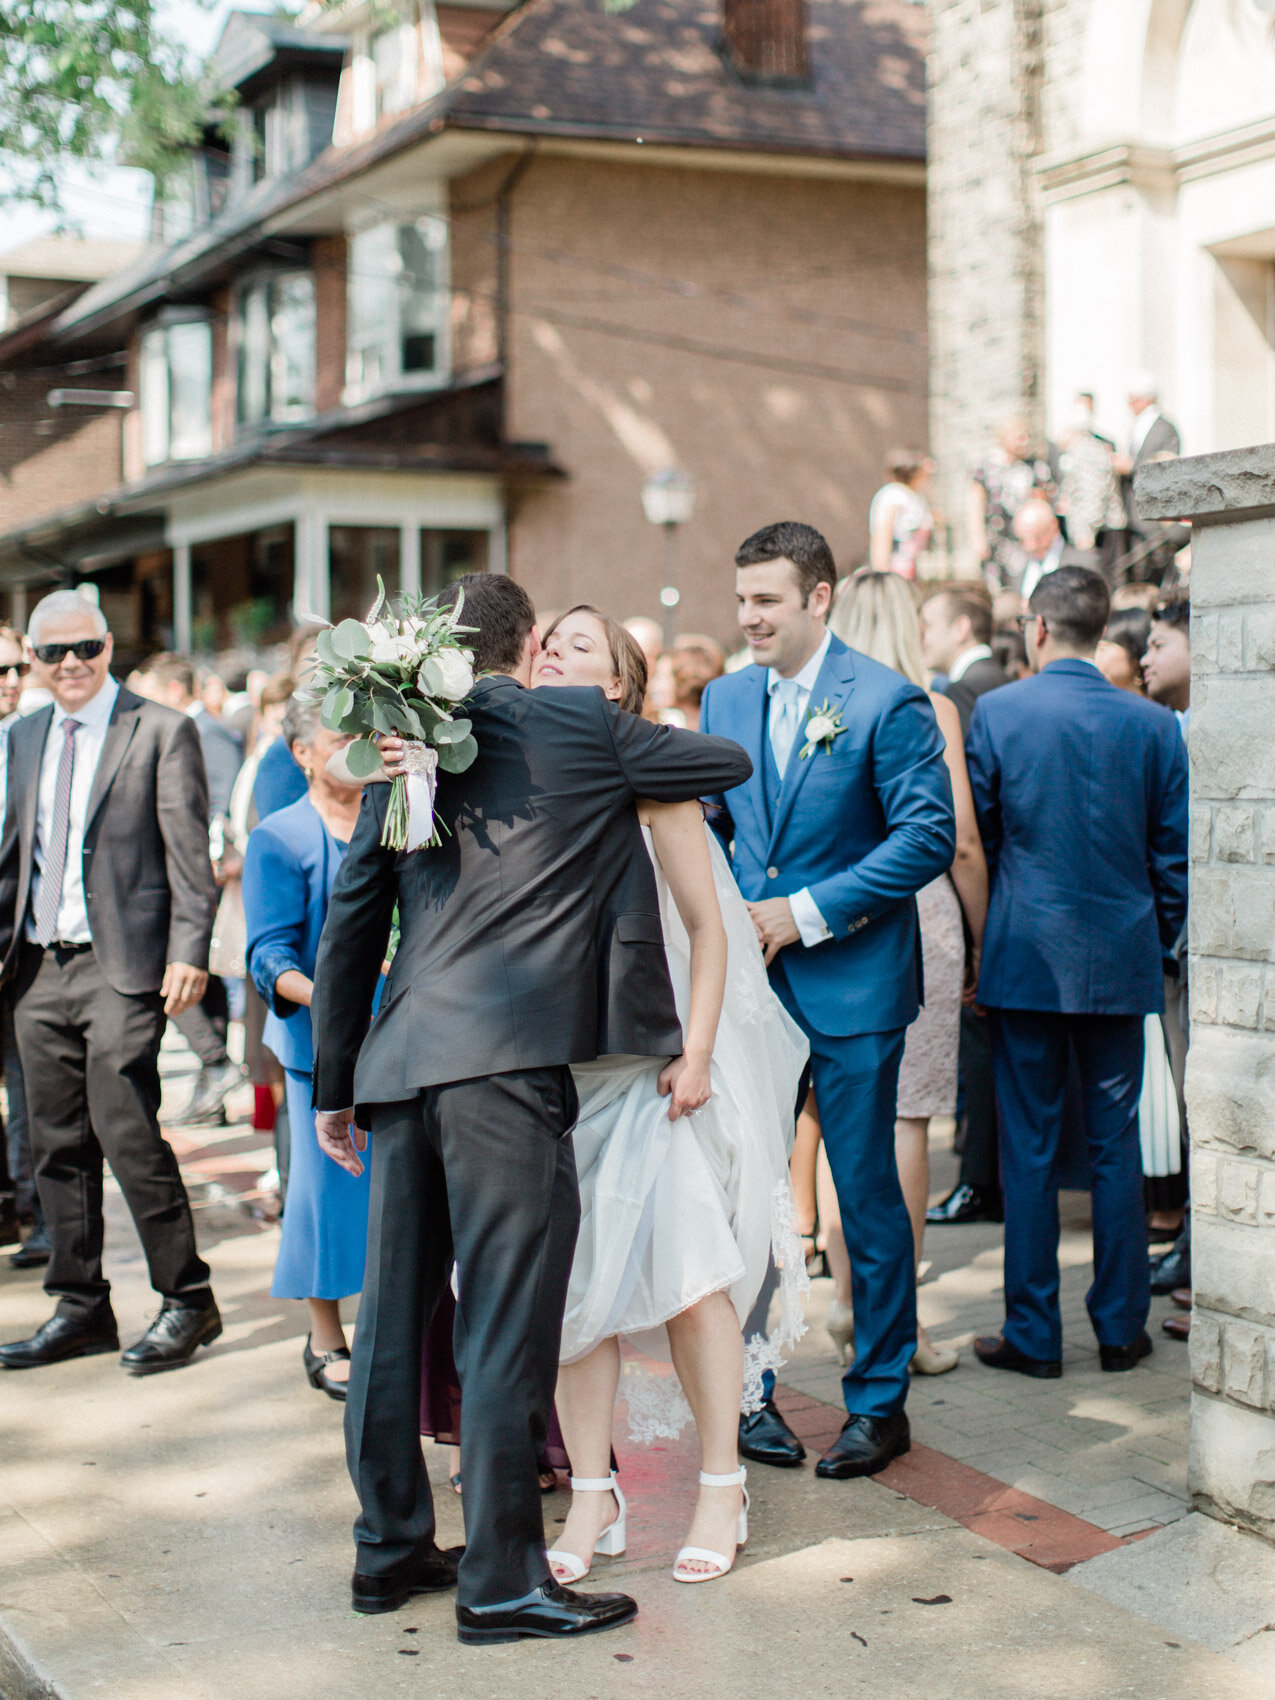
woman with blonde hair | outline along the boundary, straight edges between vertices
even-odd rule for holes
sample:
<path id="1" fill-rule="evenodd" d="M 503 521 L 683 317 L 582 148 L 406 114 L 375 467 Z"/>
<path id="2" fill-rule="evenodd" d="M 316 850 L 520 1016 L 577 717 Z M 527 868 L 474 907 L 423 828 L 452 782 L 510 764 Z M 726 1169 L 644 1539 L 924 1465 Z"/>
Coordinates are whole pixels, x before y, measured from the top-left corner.
<path id="1" fill-rule="evenodd" d="M 896 1153 L 901 1185 L 912 1221 L 918 1264 L 920 1259 L 929 1184 L 927 1125 L 931 1116 L 953 1114 L 956 1108 L 960 1010 L 963 997 L 973 998 L 988 901 L 988 876 L 966 767 L 960 721 L 955 705 L 939 692 L 928 693 L 946 743 L 945 755 L 952 783 L 958 840 L 951 870 L 917 893 L 922 940 L 925 1004 L 907 1034 L 898 1087 Z M 925 675 L 916 602 L 907 584 L 895 572 L 864 569 L 840 584 L 829 619 L 830 629 L 852 648 L 893 669 L 924 689 Z M 827 1326 L 843 1356 L 853 1336 L 848 1258 L 839 1225 L 829 1228 L 827 1254 L 837 1287 Z M 956 1367 L 956 1351 L 935 1348 L 920 1325 L 914 1371 L 934 1375 Z"/>

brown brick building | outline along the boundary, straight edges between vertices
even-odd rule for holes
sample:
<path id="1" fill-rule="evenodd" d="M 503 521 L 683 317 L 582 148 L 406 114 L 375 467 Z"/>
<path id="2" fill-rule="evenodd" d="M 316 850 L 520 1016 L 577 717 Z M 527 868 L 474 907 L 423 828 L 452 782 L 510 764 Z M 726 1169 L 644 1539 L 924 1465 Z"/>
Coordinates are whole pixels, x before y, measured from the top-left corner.
<path id="1" fill-rule="evenodd" d="M 294 615 L 361 611 L 376 581 L 429 590 L 471 566 L 513 571 L 544 607 L 590 598 L 622 614 L 659 613 L 663 541 L 642 513 L 643 483 L 673 465 L 693 478 L 698 500 L 676 548 L 682 625 L 730 634 L 729 556 L 744 533 L 774 518 L 803 516 L 826 530 L 847 567 L 866 551 L 866 508 L 890 443 L 925 441 L 924 9 L 905 0 L 724 0 L 724 11 L 687 0 L 643 0 L 616 14 L 589 0 L 527 0 L 515 8 L 437 0 L 387 28 L 384 6 L 352 4 L 299 28 L 234 13 L 217 55 L 238 100 L 233 141 L 211 130 L 165 215 L 169 244 L 66 304 L 35 312 L 0 339 L 0 582 L 12 589 L 93 579 L 128 651 L 171 642 L 200 651 L 281 637 Z"/>

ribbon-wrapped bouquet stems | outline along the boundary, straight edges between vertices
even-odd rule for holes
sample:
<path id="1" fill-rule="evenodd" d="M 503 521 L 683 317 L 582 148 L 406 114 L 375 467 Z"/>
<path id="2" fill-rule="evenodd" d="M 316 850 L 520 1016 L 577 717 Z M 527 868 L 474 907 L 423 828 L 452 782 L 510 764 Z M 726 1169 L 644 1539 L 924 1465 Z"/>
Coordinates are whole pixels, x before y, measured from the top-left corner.
<path id="1" fill-rule="evenodd" d="M 307 694 L 321 703 L 321 719 L 328 729 L 355 737 L 344 753 L 349 772 L 355 779 L 372 780 L 383 766 L 376 735 L 397 735 L 408 741 L 404 759 L 409 772 L 394 779 L 382 837 L 385 847 L 402 851 L 440 843 L 433 809 L 438 769 L 459 774 L 470 766 L 479 751 L 468 719 L 455 711 L 474 685 L 473 654 L 464 644 L 463 596 L 450 608 L 440 609 L 432 598 L 400 597 L 396 614 L 378 577 L 378 599 L 364 622 L 348 619 L 319 632 L 314 663 L 306 684 Z"/>

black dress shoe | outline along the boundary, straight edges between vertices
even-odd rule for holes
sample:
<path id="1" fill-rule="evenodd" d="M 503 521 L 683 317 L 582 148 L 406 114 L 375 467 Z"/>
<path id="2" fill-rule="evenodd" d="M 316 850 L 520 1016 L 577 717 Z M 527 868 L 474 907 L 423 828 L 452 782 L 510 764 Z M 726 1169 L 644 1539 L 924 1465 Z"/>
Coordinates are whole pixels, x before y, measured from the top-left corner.
<path id="1" fill-rule="evenodd" d="M 1153 1344 L 1147 1332 L 1143 1330 L 1133 1342 L 1126 1346 L 1099 1345 L 1099 1352 L 1101 1369 L 1106 1372 L 1122 1372 L 1131 1370 L 1143 1359 L 1152 1354 Z"/>
<path id="2" fill-rule="evenodd" d="M 46 1266 L 51 1258 L 52 1246 L 46 1232 L 42 1227 L 30 1235 L 19 1251 L 12 1254 L 9 1259 L 10 1266 L 16 1269 L 26 1269 Z"/>
<path id="3" fill-rule="evenodd" d="M 988 1367 L 1015 1371 L 1027 1376 L 1040 1379 L 1056 1379 L 1062 1376 L 1062 1365 L 1060 1360 L 1042 1360 L 1031 1357 L 1015 1348 L 1001 1336 L 977 1338 L 974 1344 L 975 1356 Z"/>
<path id="4" fill-rule="evenodd" d="M 948 1196 L 927 1210 L 925 1220 L 929 1225 L 957 1225 L 979 1222 L 999 1223 L 1004 1221 L 1003 1205 L 999 1195 L 994 1196 L 960 1183 Z"/>
<path id="5" fill-rule="evenodd" d="M 782 1467 L 798 1467 L 806 1458 L 805 1448 L 789 1427 L 772 1400 L 767 1400 L 758 1412 L 741 1415 L 739 1423 L 738 1448 L 740 1454 L 751 1461 Z"/>
<path id="6" fill-rule="evenodd" d="M 463 1606 L 457 1606 L 458 1640 L 468 1644 L 499 1644 L 530 1637 L 549 1638 L 567 1637 L 615 1628 L 633 1620 L 639 1610 L 636 1601 L 623 1593 L 581 1594 L 551 1581 L 539 1588 L 532 1600 L 507 1608 L 477 1611 Z"/>
<path id="7" fill-rule="evenodd" d="M 224 1121 L 223 1107 L 225 1098 L 244 1080 L 243 1070 L 231 1060 L 222 1064 L 201 1068 L 196 1080 L 189 1103 L 176 1119 L 180 1125 L 197 1125 Z"/>
<path id="8" fill-rule="evenodd" d="M 849 1414 L 838 1438 L 815 1466 L 815 1475 L 825 1479 L 846 1479 L 874 1475 L 886 1467 L 891 1460 L 910 1451 L 910 1425 L 905 1411 L 900 1410 L 885 1417 Z"/>
<path id="9" fill-rule="evenodd" d="M 307 1377 L 312 1387 L 327 1394 L 333 1400 L 344 1403 L 347 1398 L 347 1381 L 330 1378 L 326 1372 L 326 1366 L 331 1363 L 350 1360 L 350 1350 L 344 1347 L 318 1355 L 311 1349 L 310 1336 L 306 1337 L 303 1359 Z"/>
<path id="10" fill-rule="evenodd" d="M 1183 1244 L 1180 1237 L 1171 1250 L 1158 1258 L 1152 1259 L 1150 1284 L 1152 1293 L 1159 1295 L 1170 1293 L 1175 1289 L 1191 1286 L 1191 1272 L 1189 1239 Z"/>
<path id="11" fill-rule="evenodd" d="M 121 1356 L 120 1365 L 134 1375 L 144 1375 L 174 1368 L 189 1362 L 200 1345 L 209 1345 L 223 1332 L 222 1323 L 216 1303 L 193 1308 L 165 1299 L 161 1311 L 145 1334 Z"/>
<path id="12" fill-rule="evenodd" d="M 108 1313 L 103 1317 L 87 1322 L 55 1314 L 29 1339 L 0 1346 L 0 1366 L 6 1369 L 26 1369 L 69 1359 L 119 1350 L 119 1342 L 115 1319 Z"/>
<path id="13" fill-rule="evenodd" d="M 409 1560 L 384 1576 L 368 1575 L 355 1571 L 352 1580 L 352 1609 L 366 1616 L 397 1610 L 411 1597 L 417 1594 L 444 1590 L 456 1586 L 459 1562 L 465 1550 L 462 1545 L 443 1550 L 434 1548 Z"/>

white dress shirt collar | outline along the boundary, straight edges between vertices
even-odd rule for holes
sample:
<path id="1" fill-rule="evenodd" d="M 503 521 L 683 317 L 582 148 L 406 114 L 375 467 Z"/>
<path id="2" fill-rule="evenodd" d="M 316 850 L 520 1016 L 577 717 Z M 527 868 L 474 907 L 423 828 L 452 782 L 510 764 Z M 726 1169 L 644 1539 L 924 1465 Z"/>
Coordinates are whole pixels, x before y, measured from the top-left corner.
<path id="1" fill-rule="evenodd" d="M 1158 405 L 1152 404 L 1135 417 L 1130 432 L 1130 453 L 1136 456 L 1157 420 L 1162 417 L 1162 412 Z"/>
<path id="2" fill-rule="evenodd" d="M 66 719 L 75 718 L 80 725 L 97 733 L 104 731 L 113 710 L 120 688 L 116 680 L 108 674 L 102 685 L 92 698 L 71 714 L 54 701 L 50 733 L 57 730 Z"/>
<path id="3" fill-rule="evenodd" d="M 987 644 L 978 644 L 972 646 L 960 654 L 949 670 L 948 681 L 953 684 L 959 682 L 974 664 L 981 660 L 994 658 L 992 649 Z"/>
<path id="4" fill-rule="evenodd" d="M 816 650 L 796 675 L 792 675 L 792 680 L 805 698 L 809 697 L 830 647 L 831 633 L 826 630 L 824 636 Z M 767 691 L 773 695 L 777 683 L 783 676 L 775 668 L 767 668 Z"/>

